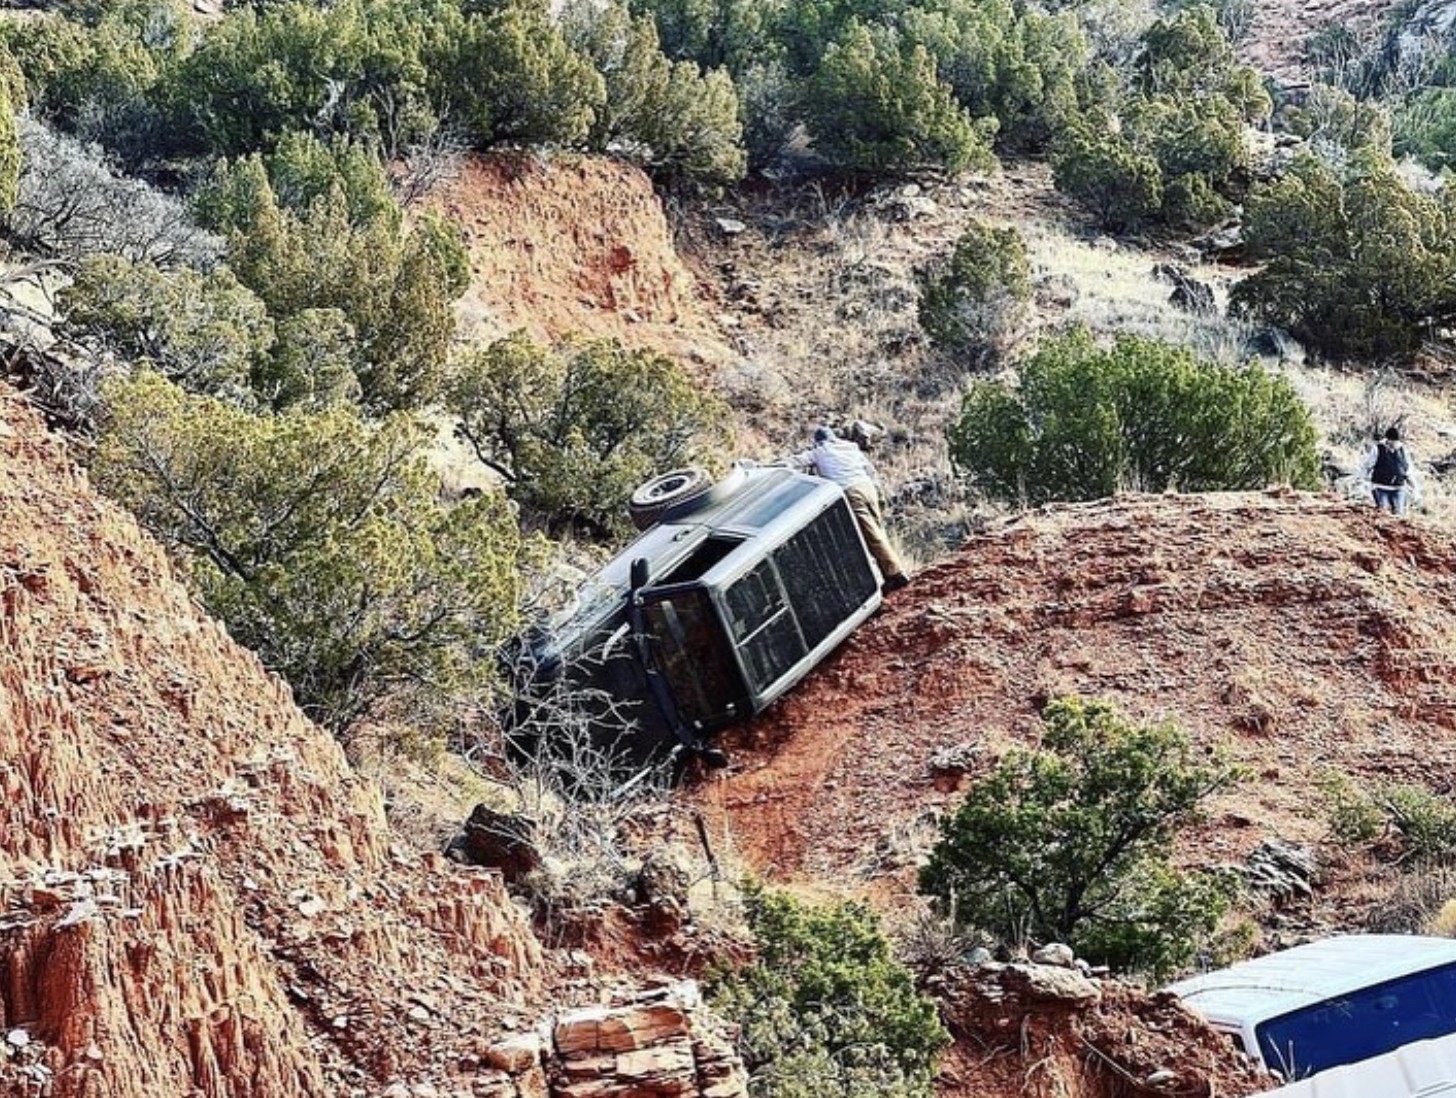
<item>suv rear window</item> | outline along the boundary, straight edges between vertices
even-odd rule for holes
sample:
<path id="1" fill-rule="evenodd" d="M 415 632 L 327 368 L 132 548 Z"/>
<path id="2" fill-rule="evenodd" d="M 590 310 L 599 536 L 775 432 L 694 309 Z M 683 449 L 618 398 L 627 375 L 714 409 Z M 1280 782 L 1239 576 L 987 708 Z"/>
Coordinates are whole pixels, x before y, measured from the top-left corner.
<path id="1" fill-rule="evenodd" d="M 1456 1032 L 1456 964 L 1450 964 L 1362 989 L 1295 1011 L 1259 1025 L 1255 1031 L 1267 1065 L 1289 1080 L 1303 1078 L 1332 1067 L 1358 1062 L 1393 1050 L 1416 1041 Z"/>
<path id="2" fill-rule="evenodd" d="M 828 508 L 775 552 L 774 559 L 786 585 L 807 646 L 812 649 L 817 646 L 874 594 L 878 583 L 861 543 L 855 520 L 847 503 L 841 500 Z"/>

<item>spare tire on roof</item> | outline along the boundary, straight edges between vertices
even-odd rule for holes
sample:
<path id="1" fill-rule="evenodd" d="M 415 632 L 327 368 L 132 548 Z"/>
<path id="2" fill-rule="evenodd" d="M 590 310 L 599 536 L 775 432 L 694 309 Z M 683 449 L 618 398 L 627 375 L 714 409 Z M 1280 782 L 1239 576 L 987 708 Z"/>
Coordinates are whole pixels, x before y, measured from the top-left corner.
<path id="1" fill-rule="evenodd" d="M 639 530 L 646 530 L 658 523 L 669 509 L 680 509 L 708 493 L 713 486 L 713 479 L 707 471 L 698 467 L 688 467 L 669 471 L 654 477 L 640 485 L 633 493 L 628 502 L 628 511 L 634 526 Z"/>

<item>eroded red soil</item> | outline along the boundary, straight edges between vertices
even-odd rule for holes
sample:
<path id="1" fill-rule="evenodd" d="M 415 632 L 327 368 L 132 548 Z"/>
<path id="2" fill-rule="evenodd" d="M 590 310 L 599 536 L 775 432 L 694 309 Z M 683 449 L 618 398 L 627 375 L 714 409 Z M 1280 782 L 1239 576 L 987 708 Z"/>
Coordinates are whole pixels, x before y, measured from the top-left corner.
<path id="1" fill-rule="evenodd" d="M 1181 855 L 1195 862 L 1235 862 L 1265 837 L 1315 842 L 1325 831 L 1316 779 L 1330 769 L 1370 782 L 1400 778 L 1449 789 L 1456 777 L 1456 551 L 1443 531 L 1328 497 L 1300 494 L 1130 497 L 1095 504 L 1053 506 L 1001 524 L 918 577 L 787 700 L 737 737 L 737 765 L 698 791 L 707 808 L 726 819 L 751 867 L 775 879 L 838 882 L 845 888 L 910 879 L 913 859 L 934 837 L 934 815 L 955 800 L 957 780 L 932 773 L 932 756 L 959 747 L 974 761 L 960 781 L 972 780 L 1010 746 L 1035 743 L 1040 703 L 1063 693 L 1107 698 L 1137 719 L 1173 718 L 1209 749 L 1224 748 L 1250 768 L 1253 778 L 1212 805 L 1211 822 Z"/>

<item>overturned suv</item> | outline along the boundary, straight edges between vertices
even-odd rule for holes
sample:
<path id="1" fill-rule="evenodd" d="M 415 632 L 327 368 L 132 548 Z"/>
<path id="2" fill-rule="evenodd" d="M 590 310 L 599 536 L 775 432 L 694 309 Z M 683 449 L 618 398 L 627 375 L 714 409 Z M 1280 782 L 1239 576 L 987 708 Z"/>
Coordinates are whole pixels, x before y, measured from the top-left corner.
<path id="1" fill-rule="evenodd" d="M 800 680 L 879 607 L 881 579 L 842 491 L 834 483 L 783 468 L 739 464 L 717 484 L 701 470 L 676 470 L 643 484 L 628 505 L 641 535 L 578 590 L 572 606 L 520 635 L 507 649 L 516 698 L 510 724 L 517 746 L 551 751 L 542 738 L 582 734 L 595 749 L 614 752 L 627 764 L 648 764 L 670 753 L 697 752 L 713 765 L 724 759 L 712 745 L 713 732 L 760 712 Z"/>

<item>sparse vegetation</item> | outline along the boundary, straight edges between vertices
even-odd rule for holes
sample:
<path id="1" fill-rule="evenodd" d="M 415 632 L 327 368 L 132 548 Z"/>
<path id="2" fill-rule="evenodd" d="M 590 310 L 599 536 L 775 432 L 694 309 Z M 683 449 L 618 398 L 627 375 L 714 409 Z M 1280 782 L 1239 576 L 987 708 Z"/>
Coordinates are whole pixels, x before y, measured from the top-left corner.
<path id="1" fill-rule="evenodd" d="M 1276 479 L 1306 488 L 1318 484 L 1315 430 L 1308 411 L 1287 383 L 1256 366 L 1230 368 L 1198 360 L 1186 350 L 1150 340 L 1122 336 L 1109 348 L 1101 348 L 1086 330 L 1077 330 L 1042 347 L 1023 367 L 1019 387 L 987 381 L 973 383 L 965 395 L 960 416 L 949 430 L 950 457 L 965 477 L 990 496 L 1009 501 L 1077 500 L 1104 497 L 1121 489 L 1202 491 L 1263 487 Z"/>
<path id="2" fill-rule="evenodd" d="M 751 1076 L 750 1093 L 756 1098 L 928 1098 L 937 1052 L 949 1042 L 932 999 L 916 992 L 910 972 L 895 962 L 876 917 L 862 904 L 850 902 L 810 909 L 787 895 L 752 887 L 746 894 L 747 919 L 757 947 L 756 963 L 712 979 L 709 996 L 716 1009 L 741 1026 L 740 1049 Z"/>
<path id="3" fill-rule="evenodd" d="M 1114 132 L 1077 129 L 1068 136 L 1055 161 L 1055 181 L 1057 186 L 1088 207 L 1103 226 L 1115 232 L 1135 228 L 1163 207 L 1163 179 L 1157 162 L 1152 156 L 1137 150 L 1126 138 Z"/>
<path id="4" fill-rule="evenodd" d="M 962 922 L 989 930 L 1004 940 L 1063 941 L 1094 961 L 1164 975 L 1188 963 L 1200 943 L 1211 934 L 1232 898 L 1231 882 L 1216 873 L 1179 871 L 1168 861 L 1171 839 L 1194 819 L 1203 800 L 1236 781 L 1239 772 L 1221 761 L 1199 762 L 1185 733 L 1169 723 L 1135 726 L 1105 703 L 1068 698 L 1047 705 L 1040 749 L 1012 752 L 943 820 L 941 838 L 921 874 L 921 889 L 956 909 Z"/>
<path id="5" fill-rule="evenodd" d="M 1327 821 L 1331 837 L 1342 844 L 1355 844 L 1368 843 L 1381 834 L 1385 823 L 1385 817 L 1378 804 L 1347 775 L 1339 772 L 1330 772 L 1320 776 L 1318 788 L 1326 803 Z"/>
<path id="6" fill-rule="evenodd" d="M 167 272 L 150 263 L 132 263 L 116 255 L 99 255 L 82 262 L 72 283 L 60 292 L 57 303 L 65 319 L 62 331 L 79 341 L 91 343 L 125 361 L 149 364 L 154 370 L 188 390 L 250 403 L 253 377 L 262 369 L 274 344 L 274 327 L 262 302 L 222 267 L 206 275 L 187 267 Z"/>
<path id="7" fill-rule="evenodd" d="M 1150 219 L 1180 228 L 1195 229 L 1212 224 L 1228 214 L 1228 200 L 1241 196 L 1241 176 L 1249 161 L 1243 126 L 1268 116 L 1272 105 L 1255 71 L 1236 62 L 1229 40 L 1211 7 L 1199 4 L 1153 24 L 1145 33 L 1126 94 L 1114 109 L 1070 128 L 1056 158 L 1056 185 L 1087 205 L 1104 227 L 1114 231 L 1133 229 Z"/>
<path id="8" fill-rule="evenodd" d="M 1387 837 L 1394 839 L 1399 858 L 1417 864 L 1438 862 L 1456 856 L 1456 804 L 1423 786 L 1399 783 L 1363 788 L 1344 774 L 1327 774 L 1321 778 L 1320 789 L 1325 799 L 1327 819 L 1332 839 L 1347 845 L 1368 844 Z"/>
<path id="9" fill-rule="evenodd" d="M 994 228 L 973 220 L 964 230 L 948 258 L 922 275 L 919 315 L 922 326 L 937 344 L 974 368 L 993 367 L 1000 363 L 1014 344 L 1026 320 L 1032 289 L 1031 271 L 1024 240 L 1014 228 Z"/>
<path id="10" fill-rule="evenodd" d="M 438 395 L 456 325 L 450 303 L 463 292 L 469 270 L 457 231 L 429 214 L 406 230 L 378 163 L 345 142 L 327 146 L 301 135 L 283 141 L 269 159 L 255 154 L 234 164 L 221 164 L 197 202 L 206 223 L 227 238 L 229 262 L 238 279 L 264 301 L 273 317 L 283 323 L 308 311 L 337 310 L 331 338 L 349 360 L 365 408 L 374 413 L 420 407 Z"/>
<path id="11" fill-rule="evenodd" d="M 803 99 L 807 125 L 818 150 L 832 162 L 854 170 L 872 172 L 937 165 L 951 171 L 990 166 L 990 127 L 975 122 L 938 76 L 934 59 L 924 47 L 906 42 L 891 28 L 867 26 L 852 19 L 839 37 L 829 44 L 813 77 L 808 82 Z"/>
<path id="12" fill-rule="evenodd" d="M 656 26 L 650 15 L 633 16 L 624 4 L 613 3 L 601 8 L 589 0 L 580 0 L 566 10 L 567 34 L 574 47 L 593 62 L 605 79 L 605 100 L 592 125 L 590 137 L 593 148 L 625 154 L 662 176 L 686 177 L 706 182 L 732 183 L 747 170 L 738 100 L 731 80 L 721 68 L 704 74 L 693 61 L 670 61 L 661 50 Z"/>
<path id="13" fill-rule="evenodd" d="M 1456 294 L 1451 290 L 1456 263 L 1449 199 L 1418 192 L 1400 178 L 1392 161 L 1367 149 L 1341 170 L 1311 156 L 1302 157 L 1283 178 L 1253 193 L 1246 212 L 1245 238 L 1254 257 L 1264 262 L 1263 268 L 1233 288 L 1233 305 L 1249 317 L 1290 330 L 1310 347 L 1330 359 L 1379 363 L 1409 361 L 1425 340 L 1456 319 Z"/>

